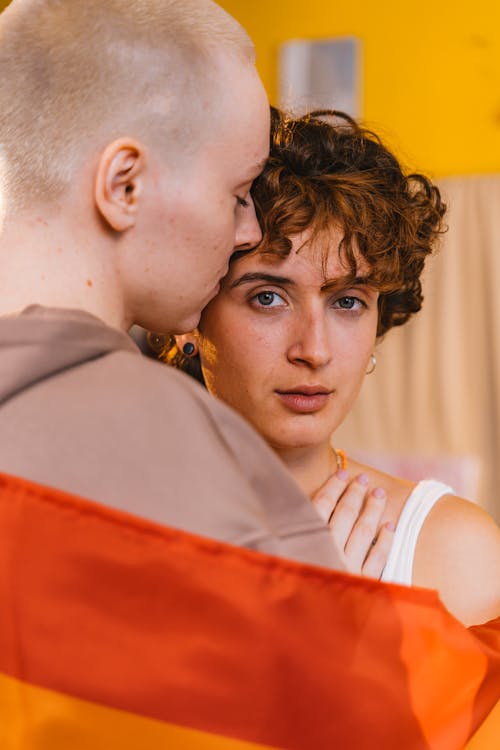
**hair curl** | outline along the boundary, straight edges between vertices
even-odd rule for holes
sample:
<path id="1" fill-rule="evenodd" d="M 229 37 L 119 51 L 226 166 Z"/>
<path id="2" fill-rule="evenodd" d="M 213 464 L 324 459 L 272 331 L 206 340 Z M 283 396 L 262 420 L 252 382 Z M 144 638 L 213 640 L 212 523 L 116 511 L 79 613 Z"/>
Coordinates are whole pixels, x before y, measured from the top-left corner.
<path id="1" fill-rule="evenodd" d="M 422 305 L 421 275 L 426 258 L 432 251 L 443 228 L 442 220 L 446 210 L 438 189 L 427 177 L 417 173 L 406 174 L 399 162 L 376 134 L 360 125 L 345 113 L 334 110 L 318 110 L 296 119 L 292 118 L 272 107 L 270 155 L 263 172 L 255 182 L 252 193 L 264 237 L 256 251 L 286 256 L 292 248 L 291 236 L 308 231 L 313 239 L 321 232 L 338 225 L 344 235 L 338 250 L 346 260 L 354 279 L 360 254 L 367 262 L 369 282 L 380 292 L 377 337 L 383 336 L 391 327 L 404 324 Z M 188 357 L 175 346 L 175 340 L 172 336 L 162 351 L 162 358 L 203 382 L 199 357 Z"/>

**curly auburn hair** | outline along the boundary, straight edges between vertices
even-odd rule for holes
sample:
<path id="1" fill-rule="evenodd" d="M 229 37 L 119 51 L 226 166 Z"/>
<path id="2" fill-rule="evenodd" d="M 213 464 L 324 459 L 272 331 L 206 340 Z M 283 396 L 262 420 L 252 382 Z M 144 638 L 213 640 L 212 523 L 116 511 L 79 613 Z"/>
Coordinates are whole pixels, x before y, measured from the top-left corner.
<path id="1" fill-rule="evenodd" d="M 271 141 L 270 154 L 263 172 L 253 184 L 252 194 L 264 237 L 255 252 L 287 256 L 292 247 L 291 236 L 308 231 L 312 239 L 333 226 L 341 227 L 343 235 L 339 250 L 348 263 L 352 276 L 356 276 L 356 256 L 362 255 L 369 267 L 368 281 L 379 291 L 377 337 L 383 336 L 392 326 L 402 325 L 422 307 L 421 275 L 425 261 L 443 230 L 442 220 L 446 210 L 437 187 L 422 174 L 406 174 L 399 162 L 375 133 L 364 128 L 344 112 L 333 110 L 317 110 L 295 120 L 275 108 L 271 108 Z M 162 358 L 204 382 L 198 357 L 188 357 L 179 351 L 172 336 L 161 352 Z"/>
<path id="2" fill-rule="evenodd" d="M 355 248 L 369 265 L 369 282 L 380 291 L 377 335 L 381 336 L 392 327 L 406 322 L 412 314 L 420 310 L 423 298 L 420 278 L 426 257 L 431 253 L 439 234 L 443 232 L 442 219 L 446 210 L 437 187 L 422 174 L 406 174 L 397 159 L 383 144 L 376 134 L 362 127 L 346 114 L 335 110 L 318 110 L 294 120 L 272 107 L 272 128 L 270 157 L 262 174 L 256 181 L 252 192 L 263 233 L 259 251 L 287 255 L 292 247 L 290 236 L 309 230 L 313 237 L 335 224 L 341 228 L 343 235 L 339 250 L 345 256 L 354 277 L 356 271 Z"/>

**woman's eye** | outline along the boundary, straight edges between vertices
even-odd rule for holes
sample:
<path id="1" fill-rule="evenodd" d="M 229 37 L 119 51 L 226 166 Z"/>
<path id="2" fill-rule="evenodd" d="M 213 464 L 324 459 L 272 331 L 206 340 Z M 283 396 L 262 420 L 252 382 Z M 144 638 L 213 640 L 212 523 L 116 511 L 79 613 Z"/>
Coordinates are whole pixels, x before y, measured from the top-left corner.
<path id="1" fill-rule="evenodd" d="M 353 296 L 346 296 L 336 300 L 334 307 L 335 306 L 347 310 L 357 310 L 365 306 L 363 302 L 358 298 Z"/>
<path id="2" fill-rule="evenodd" d="M 246 198 L 240 196 L 236 196 L 236 200 L 237 206 L 245 208 L 249 207 L 250 203 L 250 201 Z"/>
<path id="3" fill-rule="evenodd" d="M 283 304 L 283 300 L 277 293 L 269 291 L 265 291 L 257 294 L 252 298 L 254 302 L 255 300 L 261 307 L 275 307 L 279 305 Z"/>

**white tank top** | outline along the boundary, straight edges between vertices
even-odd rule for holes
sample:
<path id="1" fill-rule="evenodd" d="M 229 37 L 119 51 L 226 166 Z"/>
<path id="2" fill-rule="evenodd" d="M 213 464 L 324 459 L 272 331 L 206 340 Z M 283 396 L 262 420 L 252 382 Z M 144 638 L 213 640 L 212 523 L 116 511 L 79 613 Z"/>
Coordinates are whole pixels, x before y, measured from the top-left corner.
<path id="1" fill-rule="evenodd" d="M 436 480 L 423 480 L 418 483 L 408 498 L 401 513 L 395 532 L 392 546 L 381 580 L 383 581 L 408 585 L 412 585 L 412 576 L 414 556 L 417 540 L 423 524 L 428 514 L 437 501 L 446 494 L 455 494 L 452 488 Z"/>

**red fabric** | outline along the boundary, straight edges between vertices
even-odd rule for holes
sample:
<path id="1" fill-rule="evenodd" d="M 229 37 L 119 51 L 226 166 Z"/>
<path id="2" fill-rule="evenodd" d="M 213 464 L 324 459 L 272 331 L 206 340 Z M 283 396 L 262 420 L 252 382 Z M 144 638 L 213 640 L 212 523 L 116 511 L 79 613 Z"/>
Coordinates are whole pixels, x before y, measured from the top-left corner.
<path id="1" fill-rule="evenodd" d="M 434 592 L 390 585 L 274 558 L 162 527 L 20 479 L 0 475 L 0 671 L 29 683 L 125 711 L 200 730 L 292 750 L 305 750 L 338 747 L 348 750 L 370 748 L 451 750 L 461 748 L 500 696 L 500 621 L 467 631 L 445 611 Z"/>

